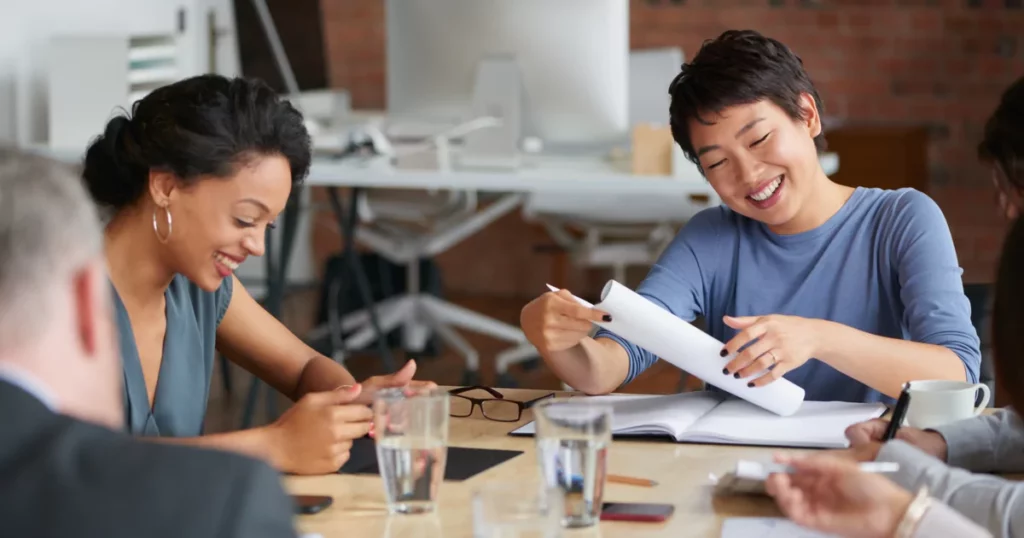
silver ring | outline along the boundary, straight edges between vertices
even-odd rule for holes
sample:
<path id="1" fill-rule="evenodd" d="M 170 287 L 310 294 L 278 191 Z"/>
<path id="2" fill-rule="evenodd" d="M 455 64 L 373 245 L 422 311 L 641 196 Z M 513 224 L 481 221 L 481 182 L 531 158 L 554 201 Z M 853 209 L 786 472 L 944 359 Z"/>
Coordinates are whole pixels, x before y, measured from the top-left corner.
<path id="1" fill-rule="evenodd" d="M 772 351 L 767 352 L 771 355 L 772 359 L 772 366 L 774 366 L 778 361 L 776 357 Z"/>

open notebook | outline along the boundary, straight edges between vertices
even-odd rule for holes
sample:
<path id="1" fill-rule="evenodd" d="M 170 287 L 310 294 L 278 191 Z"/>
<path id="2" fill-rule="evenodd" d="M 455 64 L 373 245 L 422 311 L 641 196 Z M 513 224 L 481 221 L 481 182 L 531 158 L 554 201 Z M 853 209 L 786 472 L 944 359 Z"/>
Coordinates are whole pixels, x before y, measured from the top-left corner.
<path id="1" fill-rule="evenodd" d="M 748 402 L 716 392 L 702 391 L 662 396 L 642 395 L 616 395 L 585 397 L 589 401 L 610 402 L 613 407 L 613 434 L 617 436 L 669 436 L 679 442 L 813 448 L 844 448 L 848 446 L 844 431 L 851 424 L 882 416 L 886 408 L 883 404 L 836 402 L 804 401 L 796 412 L 789 416 L 780 416 Z M 514 435 L 531 435 L 535 433 L 533 421 L 510 433 Z"/>

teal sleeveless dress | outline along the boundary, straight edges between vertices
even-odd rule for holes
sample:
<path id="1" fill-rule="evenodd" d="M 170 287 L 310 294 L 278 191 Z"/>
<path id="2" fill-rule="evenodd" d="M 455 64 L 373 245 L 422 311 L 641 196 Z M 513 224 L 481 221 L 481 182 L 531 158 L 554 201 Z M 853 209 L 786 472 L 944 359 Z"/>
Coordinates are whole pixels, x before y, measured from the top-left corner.
<path id="1" fill-rule="evenodd" d="M 233 278 L 225 278 L 220 287 L 212 293 L 201 289 L 182 275 L 176 275 L 165 293 L 166 307 L 166 328 L 163 353 L 153 406 L 149 406 L 146 386 L 132 328 L 126 309 L 117 292 L 113 291 L 124 377 L 125 422 L 127 431 L 138 436 L 192 437 L 202 435 L 215 357 L 216 330 L 229 305 L 233 289 Z"/>

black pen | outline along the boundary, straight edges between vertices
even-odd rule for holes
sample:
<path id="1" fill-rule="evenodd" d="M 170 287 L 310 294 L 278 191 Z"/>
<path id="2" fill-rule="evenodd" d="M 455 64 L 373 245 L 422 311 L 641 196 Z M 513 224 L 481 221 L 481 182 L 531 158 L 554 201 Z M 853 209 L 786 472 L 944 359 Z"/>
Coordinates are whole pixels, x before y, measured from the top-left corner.
<path id="1" fill-rule="evenodd" d="M 881 440 L 883 442 L 891 441 L 894 438 L 904 419 L 910 403 L 909 382 L 903 385 L 901 393 L 895 406 L 892 413 L 889 424 Z"/>

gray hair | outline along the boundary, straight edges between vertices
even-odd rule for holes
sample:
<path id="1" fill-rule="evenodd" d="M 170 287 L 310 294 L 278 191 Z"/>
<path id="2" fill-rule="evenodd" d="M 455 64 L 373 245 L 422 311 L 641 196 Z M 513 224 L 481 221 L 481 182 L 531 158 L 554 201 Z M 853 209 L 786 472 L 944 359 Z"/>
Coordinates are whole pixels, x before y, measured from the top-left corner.
<path id="1" fill-rule="evenodd" d="M 58 294 L 74 273 L 99 256 L 102 248 L 102 232 L 95 205 L 89 196 L 78 174 L 70 167 L 44 157 L 0 147 L 0 348 L 16 347 L 39 336 L 56 313 L 55 308 L 67 307 Z"/>

